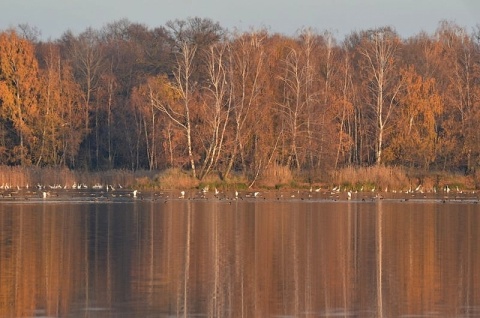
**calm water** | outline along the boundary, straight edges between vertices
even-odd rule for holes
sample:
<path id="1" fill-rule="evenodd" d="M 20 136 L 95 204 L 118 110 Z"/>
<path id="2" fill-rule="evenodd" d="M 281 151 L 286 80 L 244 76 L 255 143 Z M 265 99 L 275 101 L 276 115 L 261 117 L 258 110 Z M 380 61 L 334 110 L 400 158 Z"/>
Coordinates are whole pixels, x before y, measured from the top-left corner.
<path id="1" fill-rule="evenodd" d="M 157 198 L 153 199 L 95 200 L 58 200 L 0 201 L 0 317 L 480 317 L 480 205 L 473 201 L 411 200 L 388 199 L 380 200 L 319 200 L 246 198 L 241 200 Z"/>

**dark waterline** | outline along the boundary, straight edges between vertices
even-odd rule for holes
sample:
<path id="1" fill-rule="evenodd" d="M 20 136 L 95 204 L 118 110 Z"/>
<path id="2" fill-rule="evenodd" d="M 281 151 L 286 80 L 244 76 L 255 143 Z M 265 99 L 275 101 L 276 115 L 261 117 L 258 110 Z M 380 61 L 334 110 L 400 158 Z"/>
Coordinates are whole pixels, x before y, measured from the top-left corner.
<path id="1" fill-rule="evenodd" d="M 342 197 L 316 199 L 302 195 L 281 195 L 273 193 L 255 198 L 245 195 L 240 199 L 217 197 L 179 199 L 177 194 L 146 194 L 136 199 L 126 193 L 123 197 L 81 196 L 66 200 L 56 197 L 43 198 L 32 197 L 28 201 L 4 200 L 0 202 L 0 317 L 337 317 L 480 317 L 480 218 L 480 208 L 475 198 L 451 197 L 375 199 L 367 195 L 348 201 Z"/>

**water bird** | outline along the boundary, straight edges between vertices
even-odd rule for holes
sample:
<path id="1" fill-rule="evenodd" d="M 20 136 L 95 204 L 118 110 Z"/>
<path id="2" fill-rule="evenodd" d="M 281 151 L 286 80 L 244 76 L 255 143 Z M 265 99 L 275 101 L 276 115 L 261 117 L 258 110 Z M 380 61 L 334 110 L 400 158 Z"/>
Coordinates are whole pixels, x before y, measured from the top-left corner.
<path id="1" fill-rule="evenodd" d="M 135 199 L 137 196 L 138 190 L 135 189 L 132 194 Z"/>
<path id="2" fill-rule="evenodd" d="M 185 196 L 185 191 L 182 190 L 180 193 L 181 194 L 179 198 L 184 198 Z"/>

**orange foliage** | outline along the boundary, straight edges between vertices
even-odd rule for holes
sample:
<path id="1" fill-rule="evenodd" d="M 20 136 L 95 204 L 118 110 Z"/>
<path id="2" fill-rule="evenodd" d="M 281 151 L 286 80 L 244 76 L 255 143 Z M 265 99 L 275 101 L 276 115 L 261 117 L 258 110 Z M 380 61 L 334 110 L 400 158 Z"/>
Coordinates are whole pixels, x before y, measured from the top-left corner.
<path id="1" fill-rule="evenodd" d="M 400 110 L 395 131 L 385 152 L 386 158 L 389 162 L 396 163 L 401 162 L 425 168 L 435 159 L 435 150 L 437 134 L 435 128 L 437 118 L 441 112 L 443 107 L 441 99 L 435 88 L 435 80 L 430 78 L 426 80 L 417 74 L 413 66 L 401 71 L 402 77 L 403 93 L 400 98 L 399 106 Z"/>

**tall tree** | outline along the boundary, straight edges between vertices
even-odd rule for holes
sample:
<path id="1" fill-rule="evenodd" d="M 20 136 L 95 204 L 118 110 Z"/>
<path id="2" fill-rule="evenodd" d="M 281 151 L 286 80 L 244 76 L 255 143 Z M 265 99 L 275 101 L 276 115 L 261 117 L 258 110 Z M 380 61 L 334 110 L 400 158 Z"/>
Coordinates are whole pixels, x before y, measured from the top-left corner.
<path id="1" fill-rule="evenodd" d="M 164 76 L 150 77 L 147 82 L 134 89 L 132 96 L 132 103 L 141 111 L 146 143 L 146 150 L 150 169 L 158 169 L 160 165 L 159 161 L 161 157 L 162 144 L 167 140 L 170 160 L 170 165 L 175 166 L 173 158 L 174 157 L 173 150 L 178 145 L 174 145 L 171 136 L 172 132 L 169 131 L 167 121 L 174 121 L 175 116 L 171 119 L 166 116 L 161 117 L 162 114 L 174 114 L 180 111 L 178 103 L 178 94 L 165 75 Z M 175 157 L 175 162 L 182 162 L 182 158 Z M 166 134 L 171 137 L 162 139 Z"/>
<path id="2" fill-rule="evenodd" d="M 52 43 L 41 44 L 37 49 L 41 71 L 40 75 L 41 85 L 41 103 L 39 123 L 41 131 L 41 141 L 36 149 L 36 165 L 60 165 L 64 166 L 75 167 L 76 156 L 78 155 L 79 146 L 85 135 L 83 128 L 81 102 L 81 91 L 79 86 L 74 80 L 71 68 L 66 61 L 61 58 L 59 46 Z"/>
<path id="3" fill-rule="evenodd" d="M 251 138 L 255 130 L 251 126 L 263 117 L 258 115 L 263 109 L 259 107 L 267 76 L 266 65 L 266 58 L 265 45 L 267 34 L 265 30 L 247 33 L 236 34 L 231 42 L 229 70 L 230 86 L 232 93 L 232 117 L 234 133 L 233 140 L 233 145 L 228 155 L 229 159 L 227 167 L 224 176 L 227 177 L 232 169 L 239 168 L 245 173 L 247 172 L 247 154 L 246 145 Z"/>
<path id="4" fill-rule="evenodd" d="M 175 64 L 172 51 L 172 41 L 165 28 L 161 27 L 150 29 L 145 25 L 131 22 L 126 19 L 122 19 L 106 25 L 101 31 L 101 40 L 107 69 L 102 75 L 99 89 L 102 93 L 96 95 L 102 98 L 101 104 L 106 105 L 105 93 L 112 92 L 111 88 L 115 88 L 113 94 L 109 94 L 108 102 L 113 110 L 111 116 L 105 114 L 100 118 L 107 123 L 101 123 L 99 139 L 107 146 L 121 141 L 126 146 L 121 148 L 115 147 L 106 154 L 108 166 L 114 165 L 128 167 L 136 169 L 148 166 L 149 159 L 144 156 L 146 143 L 144 137 L 145 121 L 142 124 L 143 112 L 138 106 L 131 103 L 133 88 L 144 84 L 147 78 L 161 74 L 167 74 L 171 75 Z M 108 121 L 113 122 L 112 126 L 108 125 Z M 110 127 L 105 130 L 102 126 Z"/>
<path id="5" fill-rule="evenodd" d="M 366 80 L 366 84 L 368 87 L 368 94 L 366 104 L 370 107 L 374 117 L 375 125 L 376 144 L 375 149 L 375 160 L 377 165 L 382 164 L 382 154 L 384 143 L 385 133 L 396 105 L 396 99 L 400 86 L 398 76 L 396 56 L 400 41 L 396 33 L 390 27 L 386 27 L 365 32 L 360 47 L 358 48 L 359 52 L 364 58 L 362 71 Z"/>
<path id="6" fill-rule="evenodd" d="M 336 151 L 336 155 L 334 169 L 336 170 L 341 162 L 351 164 L 353 157 L 354 136 L 356 136 L 355 129 L 355 123 L 353 119 L 354 110 L 353 103 L 354 87 L 352 77 L 353 77 L 349 51 L 345 50 L 341 50 L 341 58 L 343 58 L 343 63 L 339 61 L 339 67 L 341 75 L 338 81 L 338 94 L 337 103 L 339 107 L 336 113 L 336 117 L 338 124 L 338 143 Z"/>
<path id="7" fill-rule="evenodd" d="M 92 28 L 88 28 L 76 37 L 70 32 L 65 33 L 62 37 L 61 42 L 65 49 L 65 53 L 70 62 L 73 67 L 74 74 L 77 81 L 81 86 L 83 94 L 84 118 L 84 128 L 87 136 L 92 133 L 91 113 L 95 119 L 96 114 L 97 115 L 94 102 L 95 92 L 98 88 L 101 75 L 105 65 L 105 57 L 101 43 L 100 33 Z M 95 134 L 86 138 L 85 150 L 86 160 L 85 164 L 90 168 L 92 163 L 91 145 L 92 147 L 91 137 L 95 138 Z"/>
<path id="8" fill-rule="evenodd" d="M 312 73 L 304 58 L 302 48 L 290 46 L 286 57 L 282 60 L 283 68 L 283 75 L 281 75 L 282 95 L 281 100 L 278 102 L 279 110 L 283 116 L 286 127 L 286 133 L 288 145 L 286 165 L 300 170 L 299 140 L 305 138 L 302 133 L 307 130 L 307 121 L 306 116 L 308 113 L 308 107 L 310 97 L 308 89 L 312 86 L 311 82 L 313 78 L 310 74 Z"/>
<path id="9" fill-rule="evenodd" d="M 232 94 L 230 86 L 231 82 L 229 68 L 229 55 L 230 46 L 226 43 L 219 43 L 211 46 L 208 55 L 209 60 L 207 64 L 208 78 L 208 85 L 203 89 L 205 90 L 202 111 L 202 115 L 203 119 L 206 124 L 206 135 L 204 139 L 204 145 L 205 153 L 202 157 L 203 163 L 199 174 L 200 179 L 204 178 L 213 168 L 218 168 L 217 165 L 222 154 L 226 135 L 226 129 L 229 122 L 232 106 Z"/>
<path id="10" fill-rule="evenodd" d="M 95 138 L 95 143 L 96 147 L 95 154 L 97 169 L 106 166 L 111 169 L 113 166 L 114 155 L 113 142 L 115 130 L 113 126 L 114 122 L 114 115 L 119 107 L 120 102 L 117 100 L 118 90 L 119 89 L 117 81 L 112 69 L 106 71 L 100 77 L 98 90 L 96 92 L 95 97 L 97 105 L 96 109 Z M 106 164 L 102 163 L 106 160 Z"/>
<path id="11" fill-rule="evenodd" d="M 38 131 L 36 126 L 39 110 L 39 105 L 38 100 L 40 87 L 38 73 L 38 64 L 34 52 L 33 46 L 28 40 L 20 38 L 13 29 L 0 33 L 0 99 L 1 115 L 4 122 L 4 128 L 10 125 L 13 127 L 13 133 L 4 132 L 4 136 L 9 135 L 9 141 L 5 139 L 3 143 L 4 151 L 12 149 L 9 155 L 11 163 L 17 163 L 21 165 L 30 164 L 32 159 L 32 150 L 39 141 Z"/>
<path id="12" fill-rule="evenodd" d="M 179 117 L 177 114 L 171 112 L 171 109 L 161 108 L 175 123 L 180 125 L 185 131 L 187 142 L 188 155 L 193 177 L 197 177 L 194 153 L 193 152 L 192 129 L 192 121 L 191 110 L 193 93 L 195 89 L 195 85 L 192 82 L 193 67 L 192 63 L 196 53 L 197 47 L 189 45 L 185 42 L 180 53 L 177 58 L 177 68 L 174 74 L 175 80 L 175 87 L 179 95 L 183 105 L 183 110 Z"/>
<path id="13" fill-rule="evenodd" d="M 474 98 L 475 94 L 475 65 L 474 61 L 475 51 L 471 38 L 464 29 L 455 24 L 446 21 L 442 21 L 436 33 L 441 48 L 440 55 L 438 57 L 442 65 L 441 72 L 445 104 L 445 113 L 443 117 L 442 126 L 443 131 L 446 138 L 445 143 L 446 147 L 444 157 L 451 166 L 460 166 L 467 171 L 471 169 L 471 156 L 472 150 L 470 141 L 471 137 L 470 134 L 473 133 L 472 138 L 475 139 L 475 134 L 478 123 L 474 120 L 475 104 Z M 455 141 L 455 147 L 452 147 L 448 140 Z"/>
<path id="14" fill-rule="evenodd" d="M 394 132 L 385 151 L 385 161 L 397 164 L 409 165 L 428 169 L 430 164 L 435 161 L 436 155 L 437 130 L 436 126 L 438 118 L 442 111 L 442 101 L 440 96 L 436 90 L 434 79 L 425 79 L 418 75 L 413 67 L 410 67 L 401 71 L 402 79 L 402 91 L 399 95 L 399 115 L 395 122 Z"/>
<path id="15" fill-rule="evenodd" d="M 208 81 L 207 68 L 209 47 L 214 44 L 221 41 L 226 35 L 226 31 L 221 27 L 219 23 L 207 18 L 193 17 L 184 20 L 175 20 L 166 22 L 166 27 L 173 42 L 173 49 L 177 52 L 181 52 L 186 45 L 192 48 L 195 47 L 195 53 L 192 57 L 191 63 L 191 72 L 190 76 L 192 83 L 202 86 Z"/>
<path id="16" fill-rule="evenodd" d="M 311 81 L 309 92 L 310 96 L 311 94 L 309 111 L 310 115 L 309 122 L 313 123 L 308 139 L 316 142 L 308 145 L 307 149 L 314 149 L 317 154 L 312 162 L 316 170 L 322 173 L 329 169 L 337 166 L 338 161 L 335 157 L 335 152 L 339 155 L 345 144 L 348 140 L 343 132 L 343 127 L 342 123 L 346 115 L 345 108 L 347 105 L 345 90 L 345 85 L 346 78 L 342 78 L 342 68 L 348 69 L 342 63 L 342 51 L 336 44 L 335 40 L 331 32 L 325 32 L 318 36 L 318 49 L 309 53 L 308 60 L 316 61 L 316 65 L 313 69 L 313 73 L 309 76 L 319 79 L 316 81 Z M 308 64 L 315 65 L 310 61 Z M 344 77 L 348 77 L 348 73 Z"/>
<path id="17" fill-rule="evenodd" d="M 170 121 L 184 132 L 186 138 L 187 144 L 188 159 L 193 177 L 197 177 L 196 164 L 195 165 L 196 157 L 194 156 L 192 136 L 192 100 L 194 92 L 194 87 L 191 77 L 193 69 L 192 62 L 196 52 L 196 47 L 185 43 L 177 57 L 176 69 L 174 73 L 174 78 L 173 83 L 169 84 L 163 76 L 159 78 L 160 83 L 154 86 L 150 81 L 150 86 L 145 89 L 148 96 L 149 104 L 163 113 Z M 153 122 L 156 119 L 153 107 L 150 114 Z M 175 100 L 168 98 L 169 95 L 178 97 Z M 173 89 L 173 94 L 167 93 Z"/>

